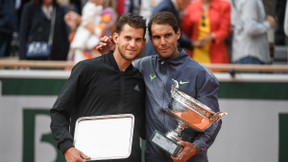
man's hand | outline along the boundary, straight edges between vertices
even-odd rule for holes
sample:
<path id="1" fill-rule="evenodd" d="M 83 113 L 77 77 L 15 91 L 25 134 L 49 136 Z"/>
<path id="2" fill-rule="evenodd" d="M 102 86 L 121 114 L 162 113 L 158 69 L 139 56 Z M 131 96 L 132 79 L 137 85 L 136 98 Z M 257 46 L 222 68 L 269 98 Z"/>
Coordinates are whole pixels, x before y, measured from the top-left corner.
<path id="1" fill-rule="evenodd" d="M 216 37 L 212 34 L 210 34 L 206 36 L 200 41 L 201 43 L 200 42 L 201 46 L 202 47 L 203 47 L 211 43 L 215 38 Z"/>
<path id="2" fill-rule="evenodd" d="M 268 15 L 266 18 L 266 19 L 269 23 L 271 28 L 274 28 L 276 24 L 276 22 L 273 16 Z"/>
<path id="3" fill-rule="evenodd" d="M 96 49 L 100 52 L 98 53 L 104 54 L 110 52 L 111 50 L 115 50 L 115 48 L 116 46 L 114 41 L 113 40 L 112 36 L 105 36 L 100 39 L 100 42 L 97 46 L 96 44 Z"/>
<path id="4" fill-rule="evenodd" d="M 192 43 L 193 47 L 203 48 L 205 46 L 209 44 L 215 39 L 215 35 L 214 34 L 210 34 L 206 36 L 200 40 L 194 41 Z"/>
<path id="5" fill-rule="evenodd" d="M 86 162 L 84 161 L 88 160 L 92 159 L 80 151 L 73 147 L 72 147 L 68 149 L 64 152 L 64 155 L 67 162 Z"/>
<path id="6" fill-rule="evenodd" d="M 178 141 L 180 142 L 176 142 L 179 144 L 185 147 L 180 151 L 180 152 L 176 158 L 175 158 L 171 156 L 174 161 L 175 162 L 185 162 L 191 158 L 192 156 L 196 155 L 197 151 L 197 149 L 195 145 L 189 142 L 182 141 Z"/>

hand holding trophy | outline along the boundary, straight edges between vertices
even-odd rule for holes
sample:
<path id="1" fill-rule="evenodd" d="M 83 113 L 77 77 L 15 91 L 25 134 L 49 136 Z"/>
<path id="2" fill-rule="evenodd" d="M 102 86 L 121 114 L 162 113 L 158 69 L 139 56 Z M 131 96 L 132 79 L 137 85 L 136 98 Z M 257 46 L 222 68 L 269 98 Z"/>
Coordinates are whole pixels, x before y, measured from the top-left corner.
<path id="1" fill-rule="evenodd" d="M 186 128 L 190 127 L 197 131 L 203 132 L 208 128 L 214 123 L 218 122 L 223 116 L 228 114 L 224 112 L 219 112 L 215 113 L 214 111 L 204 104 L 194 98 L 179 90 L 179 85 L 177 81 L 173 79 L 173 84 L 171 88 L 171 98 L 168 106 L 168 110 L 171 115 L 175 117 L 178 123 L 177 128 L 166 133 L 165 136 L 156 130 L 153 134 L 150 139 L 152 142 L 171 155 L 171 156 L 176 157 L 179 151 L 182 147 L 181 145 L 177 144 L 178 141 L 182 141 L 182 136 L 181 138 L 182 131 Z"/>

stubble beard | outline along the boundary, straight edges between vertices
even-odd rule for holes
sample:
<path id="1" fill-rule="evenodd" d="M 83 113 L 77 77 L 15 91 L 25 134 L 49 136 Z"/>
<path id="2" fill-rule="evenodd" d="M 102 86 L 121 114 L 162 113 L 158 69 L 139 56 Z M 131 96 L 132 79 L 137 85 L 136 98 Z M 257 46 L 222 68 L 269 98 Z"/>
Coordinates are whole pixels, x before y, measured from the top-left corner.
<path id="1" fill-rule="evenodd" d="M 135 57 L 131 59 L 127 58 L 124 54 L 120 49 L 119 47 L 118 50 L 118 51 L 121 57 L 128 61 L 133 61 L 134 60 L 136 56 Z"/>

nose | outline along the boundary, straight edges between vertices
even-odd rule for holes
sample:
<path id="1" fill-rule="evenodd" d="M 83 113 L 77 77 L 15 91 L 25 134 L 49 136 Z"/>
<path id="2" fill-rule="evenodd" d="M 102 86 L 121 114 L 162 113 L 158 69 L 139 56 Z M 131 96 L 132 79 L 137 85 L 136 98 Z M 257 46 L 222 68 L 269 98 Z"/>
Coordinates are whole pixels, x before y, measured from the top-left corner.
<path id="1" fill-rule="evenodd" d="M 162 36 L 160 41 L 162 41 L 160 43 L 162 44 L 160 45 L 165 45 L 166 43 L 166 39 L 163 37 Z"/>
<path id="2" fill-rule="evenodd" d="M 129 44 L 131 47 L 135 47 L 136 45 L 136 41 L 135 40 L 131 40 Z"/>

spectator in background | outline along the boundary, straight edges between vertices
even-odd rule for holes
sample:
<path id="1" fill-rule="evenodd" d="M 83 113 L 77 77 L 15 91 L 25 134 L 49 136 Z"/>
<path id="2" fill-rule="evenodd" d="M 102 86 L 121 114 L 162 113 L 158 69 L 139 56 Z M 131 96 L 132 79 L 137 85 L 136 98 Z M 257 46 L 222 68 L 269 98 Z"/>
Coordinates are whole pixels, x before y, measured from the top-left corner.
<path id="1" fill-rule="evenodd" d="M 286 3 L 285 13 L 284 24 L 284 31 L 287 37 L 288 35 L 288 3 Z"/>
<path id="2" fill-rule="evenodd" d="M 82 9 L 87 2 L 89 0 L 71 0 L 69 1 L 70 5 L 71 5 L 75 7 L 75 11 L 81 15 L 82 13 Z"/>
<path id="3" fill-rule="evenodd" d="M 148 22 L 149 20 L 152 15 L 152 13 L 154 9 L 159 3 L 163 1 L 164 0 L 142 0 L 141 2 L 141 6 L 140 15 L 147 19 Z"/>
<path id="4" fill-rule="evenodd" d="M 116 10 L 119 18 L 121 16 L 125 13 L 125 0 L 117 0 L 117 6 Z"/>
<path id="5" fill-rule="evenodd" d="M 269 15 L 275 15 L 276 3 L 281 2 L 279 1 L 283 1 L 281 0 L 262 0 L 264 7 L 265 13 Z M 238 0 L 233 0 L 236 1 Z M 287 0 L 284 0 L 285 1 Z"/>
<path id="6" fill-rule="evenodd" d="M 267 35 L 267 31 L 275 26 L 275 20 L 271 15 L 266 16 L 263 4 L 261 0 L 238 0 L 234 2 L 236 7 L 232 9 L 235 14 L 235 18 L 237 18 L 237 21 L 233 21 L 234 23 L 234 31 L 232 45 L 232 59 L 233 63 L 240 64 L 267 64 L 271 62 L 270 54 L 269 49 L 269 44 Z"/>
<path id="7" fill-rule="evenodd" d="M 71 43 L 70 48 L 68 59 L 76 63 L 85 59 L 88 59 L 96 57 L 101 55 L 93 48 L 99 43 L 102 34 L 111 35 L 113 29 L 111 29 L 115 26 L 116 20 L 115 9 L 109 6 L 107 7 L 106 3 L 112 2 L 114 1 L 96 0 L 89 0 L 83 8 L 82 12 L 82 16 L 72 11 L 66 14 L 65 18 L 65 22 L 71 27 L 72 31 L 76 30 L 75 35 Z"/>
<path id="8" fill-rule="evenodd" d="M 0 3 L 0 57 L 10 56 L 11 50 L 11 44 L 13 32 L 15 32 L 17 29 L 17 18 L 16 5 L 15 0 L 1 0 Z"/>
<path id="9" fill-rule="evenodd" d="M 231 13 L 231 7 L 229 1 L 219 0 L 197 0 L 192 2 L 191 2 L 189 6 L 187 7 L 184 19 L 182 25 L 183 32 L 192 39 L 194 48 L 191 53 L 191 57 L 198 62 L 203 63 L 229 63 L 229 54 L 224 40 L 228 37 L 231 27 L 230 19 Z"/>
<path id="10" fill-rule="evenodd" d="M 190 2 L 190 0 L 163 0 L 162 2 L 157 5 L 154 9 L 152 13 L 152 16 L 160 12 L 167 11 L 165 12 L 170 12 L 176 17 L 179 27 L 181 23 L 181 11 L 184 11 Z M 181 36 L 179 40 L 178 41 L 179 47 L 186 49 L 192 49 L 192 41 L 186 36 L 182 33 L 181 32 Z M 149 40 L 146 45 L 145 52 L 145 56 L 153 55 L 157 55 L 156 51 L 155 51 L 153 46 L 150 40 Z"/>
<path id="11" fill-rule="evenodd" d="M 285 14 L 285 9 L 287 1 L 288 0 L 277 0 L 275 14 L 275 18 L 276 22 L 275 31 L 274 30 L 275 35 L 274 39 L 275 45 L 284 46 L 286 45 L 286 36 L 284 32 L 284 26 L 285 20 L 284 22 Z M 269 13 L 268 15 L 270 15 Z"/>
<path id="12" fill-rule="evenodd" d="M 49 59 L 54 60 L 66 60 L 69 47 L 68 36 L 66 30 L 66 25 L 64 21 L 64 16 L 65 14 L 64 9 L 57 4 L 56 0 L 33 0 L 25 5 L 23 9 L 23 13 L 21 19 L 20 29 L 19 33 L 20 51 L 20 59 L 26 59 L 26 55 L 27 47 L 28 43 L 35 41 L 48 41 L 50 31 L 52 14 L 54 9 L 56 9 L 56 15 L 54 31 L 53 40 L 50 57 Z"/>

